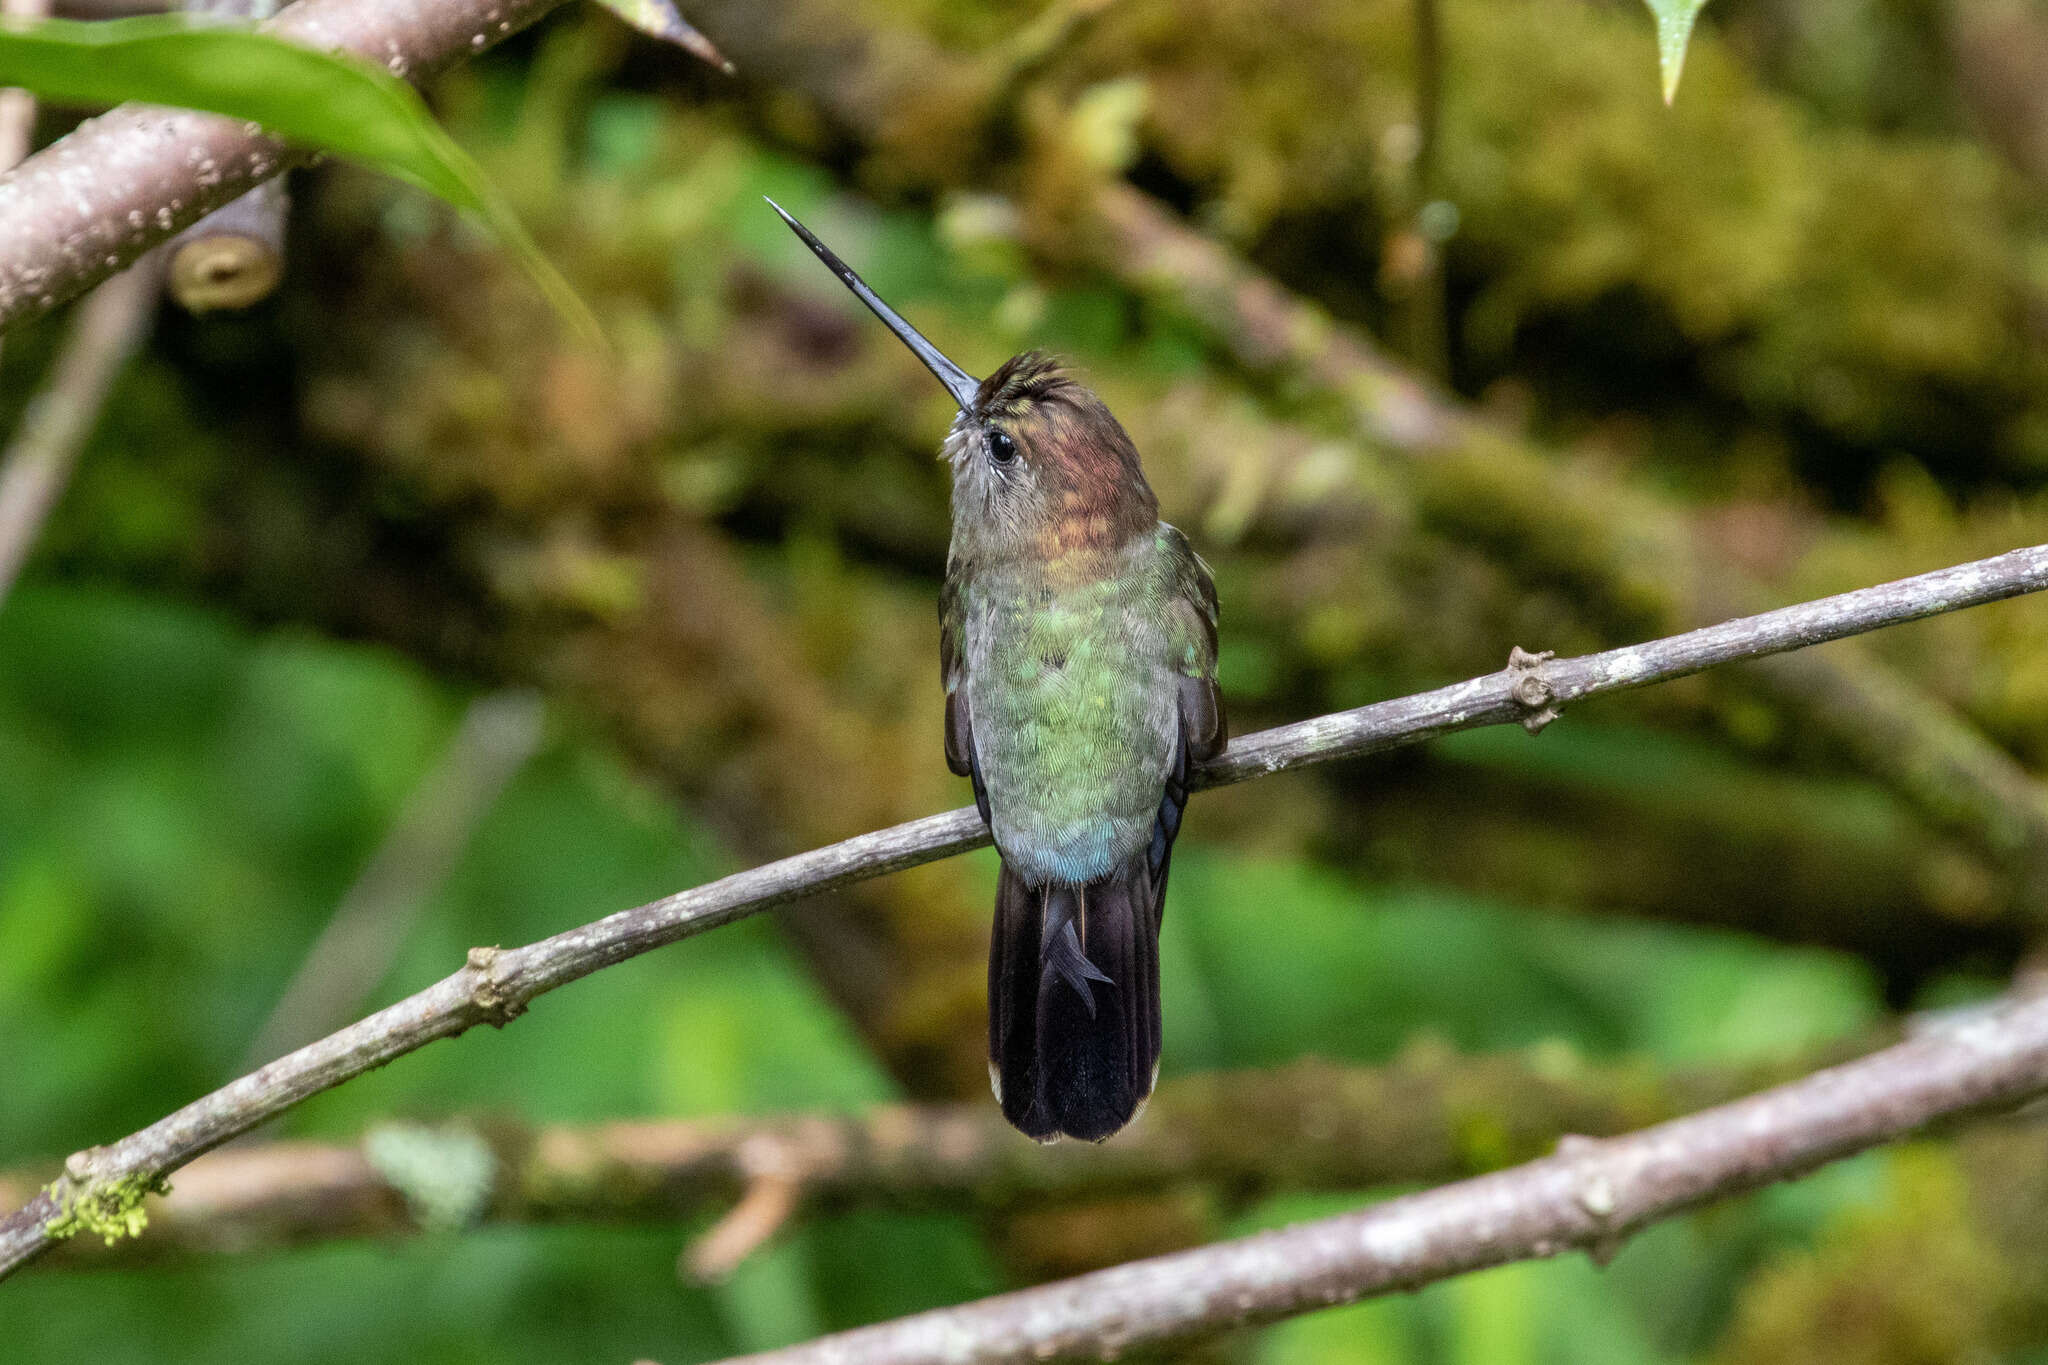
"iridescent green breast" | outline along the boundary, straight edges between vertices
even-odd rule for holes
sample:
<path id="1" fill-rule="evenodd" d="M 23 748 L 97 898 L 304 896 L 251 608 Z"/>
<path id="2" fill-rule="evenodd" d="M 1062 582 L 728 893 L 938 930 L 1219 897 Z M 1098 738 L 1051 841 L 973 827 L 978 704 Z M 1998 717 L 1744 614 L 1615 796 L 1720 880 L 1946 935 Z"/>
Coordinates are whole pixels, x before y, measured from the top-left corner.
<path id="1" fill-rule="evenodd" d="M 981 571 L 963 586 L 963 676 L 995 841 L 1007 862 L 1030 883 L 1088 881 L 1103 876 L 1148 844 L 1178 740 L 1177 679 L 1185 650 L 1171 596 L 1172 576 L 1151 535 L 1115 552 L 1094 554 L 1078 573 L 1073 558 Z"/>

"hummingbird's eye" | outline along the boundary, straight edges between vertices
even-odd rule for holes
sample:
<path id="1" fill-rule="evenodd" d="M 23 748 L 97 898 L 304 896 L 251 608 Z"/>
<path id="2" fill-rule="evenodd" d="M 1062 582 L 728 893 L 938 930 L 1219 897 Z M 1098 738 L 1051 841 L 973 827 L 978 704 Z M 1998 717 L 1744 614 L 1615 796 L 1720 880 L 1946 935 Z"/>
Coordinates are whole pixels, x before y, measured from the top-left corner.
<path id="1" fill-rule="evenodd" d="M 990 428 L 987 433 L 987 445 L 990 457 L 997 465 L 1008 465 L 1016 458 L 1017 450 L 1011 437 L 999 429 Z"/>

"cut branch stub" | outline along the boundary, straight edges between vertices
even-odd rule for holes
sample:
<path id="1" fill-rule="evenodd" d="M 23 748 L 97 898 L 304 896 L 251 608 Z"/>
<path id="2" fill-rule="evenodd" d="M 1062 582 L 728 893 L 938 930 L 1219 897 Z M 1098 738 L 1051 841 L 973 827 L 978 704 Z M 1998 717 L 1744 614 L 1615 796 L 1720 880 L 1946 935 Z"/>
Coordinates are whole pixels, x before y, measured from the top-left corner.
<path id="1" fill-rule="evenodd" d="M 191 312 L 245 309 L 274 293 L 283 276 L 286 221 L 290 204 L 283 176 L 263 183 L 185 230 L 170 246 L 168 289 L 174 300 Z"/>

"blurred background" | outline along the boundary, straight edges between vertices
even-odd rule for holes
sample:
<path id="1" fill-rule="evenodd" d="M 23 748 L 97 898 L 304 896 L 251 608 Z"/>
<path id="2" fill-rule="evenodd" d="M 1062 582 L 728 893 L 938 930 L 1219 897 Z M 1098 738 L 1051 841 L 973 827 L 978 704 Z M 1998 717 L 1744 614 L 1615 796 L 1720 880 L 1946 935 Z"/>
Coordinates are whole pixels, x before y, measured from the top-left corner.
<path id="1" fill-rule="evenodd" d="M 708 0 L 685 11 L 740 67 L 729 78 L 580 5 L 433 84 L 430 99 L 602 320 L 613 354 L 580 346 L 507 256 L 420 192 L 340 163 L 295 177 L 282 288 L 247 311 L 157 315 L 0 610 L 0 1184 L 22 1198 L 71 1150 L 130 1132 L 277 1053 L 453 971 L 471 944 L 517 944 L 762 861 L 969 800 L 941 761 L 935 601 L 947 537 L 944 395 L 760 203 L 774 194 L 971 372 L 1035 345 L 1068 355 L 1132 431 L 1164 508 L 1213 564 L 1223 606 L 1222 678 L 1237 734 L 1499 669 L 1512 645 L 1580 653 L 2038 542 L 2048 489 L 2048 8 L 2029 0 L 1714 0 L 1667 109 L 1647 12 L 1617 0 Z M 677 1272 L 733 1200 L 686 1190 L 604 1218 L 401 1207 L 409 1232 L 120 1260 L 67 1251 L 0 1288 L 0 1360 L 702 1361 L 1337 1209 L 1544 1154 L 1563 1132 L 1621 1131 L 1881 1042 L 1908 1012 L 1960 1007 L 2003 989 L 2048 917 L 2048 609 L 2026 599 L 1577 707 L 1536 739 L 1508 727 L 1197 796 L 1184 830 L 1162 942 L 1167 1038 L 1161 1096 L 1128 1141 L 1144 1151 L 1187 1133 L 1193 1155 L 1132 1176 L 1116 1148 L 1064 1152 L 1060 1190 L 1005 1176 L 941 1195 L 876 1187 L 806 1203 L 718 1277 Z M 2048 1362 L 2048 1134 L 2025 1115 L 1890 1149 L 1648 1231 L 1599 1269 L 1582 1256 L 1512 1267 L 1176 1353 L 1274 1365 Z M 542 999 L 515 1027 L 435 1046 L 300 1107 L 257 1139 L 471 1134 L 509 1163 L 537 1126 L 871 1112 L 890 1101 L 958 1102 L 990 1120 L 982 1008 L 994 856 L 985 852 L 801 903 L 633 961 Z M 63 317 L 10 333 L 0 357 L 0 421 L 18 421 L 67 333 Z"/>

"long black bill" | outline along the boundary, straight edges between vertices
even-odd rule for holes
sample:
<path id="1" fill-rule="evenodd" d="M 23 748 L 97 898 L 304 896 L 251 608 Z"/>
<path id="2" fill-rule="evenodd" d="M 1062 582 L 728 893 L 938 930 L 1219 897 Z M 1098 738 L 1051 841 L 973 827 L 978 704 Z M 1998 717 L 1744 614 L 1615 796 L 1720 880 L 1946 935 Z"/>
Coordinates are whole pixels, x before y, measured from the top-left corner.
<path id="1" fill-rule="evenodd" d="M 980 383 L 948 358 L 886 303 L 845 263 L 813 234 L 772 199 L 767 200 L 785 222 L 870 310 L 916 355 L 947 389 L 963 411 L 971 411 Z"/>

